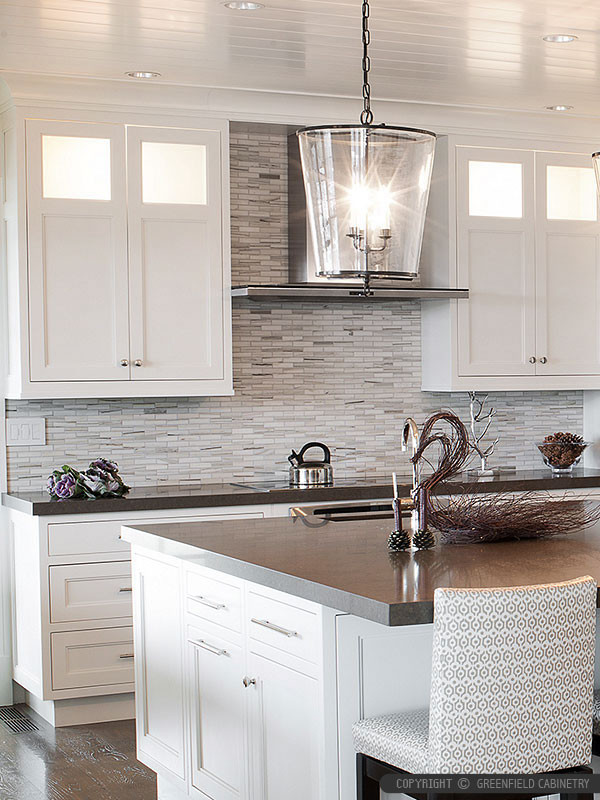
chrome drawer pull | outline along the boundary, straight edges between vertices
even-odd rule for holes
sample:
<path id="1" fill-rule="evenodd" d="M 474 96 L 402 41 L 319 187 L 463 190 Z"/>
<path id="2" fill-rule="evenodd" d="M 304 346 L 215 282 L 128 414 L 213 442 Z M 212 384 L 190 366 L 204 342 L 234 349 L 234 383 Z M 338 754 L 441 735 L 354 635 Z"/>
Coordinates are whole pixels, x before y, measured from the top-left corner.
<path id="1" fill-rule="evenodd" d="M 226 604 L 211 601 L 202 596 L 190 596 L 190 599 L 200 603 L 201 604 L 211 608 L 215 610 L 221 610 L 226 608 Z"/>
<path id="2" fill-rule="evenodd" d="M 287 629 L 279 626 L 266 620 L 260 620 L 255 618 L 251 618 L 251 622 L 282 634 L 289 638 L 294 637 L 299 635 L 298 632 Z"/>
<path id="3" fill-rule="evenodd" d="M 205 641 L 200 639 L 201 640 L 194 640 L 191 642 L 192 644 L 219 656 L 224 655 L 228 655 L 228 652 L 224 649 L 220 649 L 211 645 Z"/>
<path id="4" fill-rule="evenodd" d="M 125 593 L 132 592 L 132 587 L 123 587 L 119 589 L 120 594 L 121 593 Z"/>
<path id="5" fill-rule="evenodd" d="M 132 653 L 128 653 L 124 654 L 120 654 L 119 659 L 132 659 L 134 658 L 134 654 Z"/>

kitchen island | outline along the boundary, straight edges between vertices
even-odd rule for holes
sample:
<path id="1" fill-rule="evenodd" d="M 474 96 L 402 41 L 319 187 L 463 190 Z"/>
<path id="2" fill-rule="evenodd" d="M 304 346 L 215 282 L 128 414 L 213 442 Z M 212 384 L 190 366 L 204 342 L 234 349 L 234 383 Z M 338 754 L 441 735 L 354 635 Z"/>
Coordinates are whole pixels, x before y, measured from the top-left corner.
<path id="1" fill-rule="evenodd" d="M 132 544 L 139 759 L 159 773 L 159 800 L 178 800 L 187 796 L 217 800 L 302 800 L 306 798 L 355 800 L 355 784 L 351 726 L 358 718 L 428 706 L 434 593 L 437 587 L 495 587 L 559 581 L 590 574 L 600 583 L 600 526 L 547 540 L 456 546 L 447 545 L 416 553 L 389 553 L 386 545 L 391 519 L 334 521 L 310 517 L 132 526 L 122 530 L 122 537 Z"/>

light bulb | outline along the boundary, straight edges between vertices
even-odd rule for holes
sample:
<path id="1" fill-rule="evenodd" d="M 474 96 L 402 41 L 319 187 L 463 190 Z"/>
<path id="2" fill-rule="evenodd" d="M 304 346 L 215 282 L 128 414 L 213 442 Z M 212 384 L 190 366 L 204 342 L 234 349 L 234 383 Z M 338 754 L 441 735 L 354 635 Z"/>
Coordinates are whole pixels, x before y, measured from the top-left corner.
<path id="1" fill-rule="evenodd" d="M 384 186 L 375 188 L 357 182 L 350 191 L 350 226 L 364 232 L 368 228 L 371 233 L 379 234 L 380 231 L 391 227 L 391 205 L 393 201 L 392 195 L 388 187 Z"/>

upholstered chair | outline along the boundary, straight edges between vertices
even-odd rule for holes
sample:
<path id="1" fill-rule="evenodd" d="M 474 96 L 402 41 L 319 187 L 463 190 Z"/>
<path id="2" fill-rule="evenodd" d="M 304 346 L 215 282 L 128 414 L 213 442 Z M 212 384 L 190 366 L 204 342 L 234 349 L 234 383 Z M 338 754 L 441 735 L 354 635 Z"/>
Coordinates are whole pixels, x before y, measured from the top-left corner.
<path id="1" fill-rule="evenodd" d="M 386 773 L 532 774 L 565 770 L 591 772 L 596 582 L 589 576 L 566 582 L 534 586 L 482 589 L 436 589 L 434 603 L 433 661 L 429 708 L 361 720 L 354 725 L 359 800 L 379 799 L 379 779 Z"/>

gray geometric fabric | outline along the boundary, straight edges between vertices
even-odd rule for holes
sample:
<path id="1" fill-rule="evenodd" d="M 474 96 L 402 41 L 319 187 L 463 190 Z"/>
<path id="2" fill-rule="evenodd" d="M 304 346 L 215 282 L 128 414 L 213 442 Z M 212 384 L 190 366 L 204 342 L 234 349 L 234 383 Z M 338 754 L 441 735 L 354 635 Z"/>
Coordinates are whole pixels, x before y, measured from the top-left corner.
<path id="1" fill-rule="evenodd" d="M 535 773 L 589 764 L 591 757 L 596 585 L 591 577 L 557 584 L 493 589 L 436 589 L 434 635 L 427 766 L 429 772 L 506 773 Z M 424 763 L 414 750 L 414 742 L 422 743 L 422 727 L 409 735 L 409 745 L 393 744 L 386 739 L 405 735 L 406 715 L 395 715 L 357 723 L 354 730 L 357 750 L 408 771 L 414 771 L 411 764 Z M 383 757 L 384 752 L 392 755 L 393 761 Z M 373 733 L 367 742 L 365 730 Z"/>
<path id="2" fill-rule="evenodd" d="M 594 693 L 593 706 L 593 731 L 594 735 L 600 735 L 600 690 L 596 690 Z"/>
<path id="3" fill-rule="evenodd" d="M 429 709 L 423 709 L 418 711 L 388 715 L 363 720 L 353 725 L 354 743 L 356 751 L 412 773 L 426 773 L 429 769 L 428 753 Z"/>

